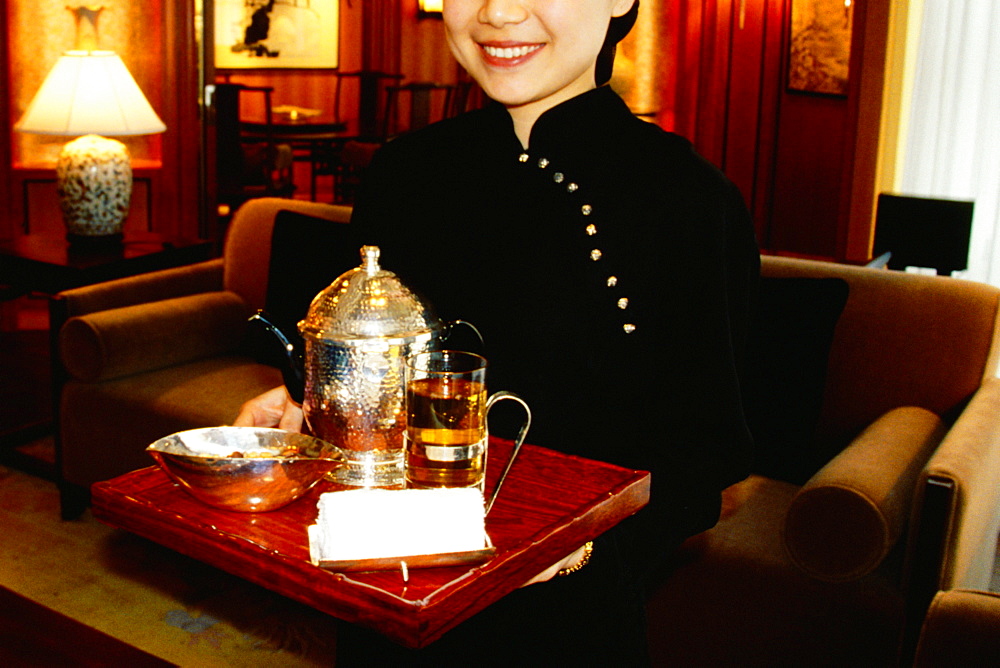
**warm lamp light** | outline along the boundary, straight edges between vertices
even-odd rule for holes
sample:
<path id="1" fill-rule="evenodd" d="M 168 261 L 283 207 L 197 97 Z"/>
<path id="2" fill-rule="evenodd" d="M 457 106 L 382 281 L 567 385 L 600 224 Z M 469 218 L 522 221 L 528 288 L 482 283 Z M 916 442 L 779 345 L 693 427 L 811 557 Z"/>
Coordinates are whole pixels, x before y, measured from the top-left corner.
<path id="1" fill-rule="evenodd" d="M 121 142 L 98 135 L 132 136 L 164 132 L 167 128 L 152 108 L 119 56 L 111 51 L 70 51 L 61 56 L 42 84 L 14 129 L 26 133 L 79 137 L 64 146 L 57 163 L 57 185 L 62 211 L 70 239 L 118 237 L 129 208 L 132 186 L 132 171 L 127 148 Z"/>
<path id="2" fill-rule="evenodd" d="M 443 0 L 418 0 L 419 11 L 424 14 L 440 14 L 443 10 Z"/>

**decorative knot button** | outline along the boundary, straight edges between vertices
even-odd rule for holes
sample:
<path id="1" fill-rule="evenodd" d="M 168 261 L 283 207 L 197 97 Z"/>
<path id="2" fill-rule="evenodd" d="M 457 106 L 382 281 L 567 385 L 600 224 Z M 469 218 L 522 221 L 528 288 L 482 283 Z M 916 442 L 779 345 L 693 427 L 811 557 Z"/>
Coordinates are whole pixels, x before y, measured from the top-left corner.
<path id="1" fill-rule="evenodd" d="M 575 183 L 569 183 L 567 186 L 567 192 L 572 193 L 576 192 L 578 190 L 579 186 Z"/>
<path id="2" fill-rule="evenodd" d="M 581 213 L 585 216 L 590 216 L 593 211 L 592 205 L 586 204 L 581 207 Z"/>
<path id="3" fill-rule="evenodd" d="M 623 329 L 626 334 L 630 334 L 636 331 L 636 326 L 633 324 L 624 324 Z"/>
<path id="4" fill-rule="evenodd" d="M 593 249 L 590 253 L 590 259 L 593 261 L 599 261 L 602 257 L 602 252 L 598 249 Z"/>
<path id="5" fill-rule="evenodd" d="M 610 288 L 616 287 L 618 283 L 618 278 L 615 276 L 609 276 L 607 280 L 607 286 Z"/>
<path id="6" fill-rule="evenodd" d="M 564 180 L 564 174 L 560 172 L 555 172 L 553 175 L 553 179 L 555 183 L 562 183 Z"/>
<path id="7" fill-rule="evenodd" d="M 546 168 L 550 163 L 548 159 L 544 158 L 540 158 L 538 162 L 538 167 L 542 169 Z"/>
<path id="8" fill-rule="evenodd" d="M 597 234 L 597 227 L 593 224 L 589 224 L 585 229 L 587 235 L 589 236 L 593 236 Z"/>
<path id="9" fill-rule="evenodd" d="M 619 309 L 623 310 L 627 309 L 629 302 L 628 298 L 623 297 L 618 300 L 617 305 Z"/>
<path id="10" fill-rule="evenodd" d="M 529 159 L 529 155 L 526 153 L 522 153 L 521 155 L 520 153 L 518 160 L 522 163 L 526 163 Z"/>

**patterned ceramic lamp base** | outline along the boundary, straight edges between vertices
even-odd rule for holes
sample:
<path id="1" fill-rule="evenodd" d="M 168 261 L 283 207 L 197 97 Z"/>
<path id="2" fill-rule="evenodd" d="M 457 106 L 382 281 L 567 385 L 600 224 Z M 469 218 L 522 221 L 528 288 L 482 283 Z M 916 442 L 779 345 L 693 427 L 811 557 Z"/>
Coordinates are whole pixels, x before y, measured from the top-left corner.
<path id="1" fill-rule="evenodd" d="M 57 186 L 62 210 L 69 238 L 106 238 L 121 235 L 124 218 L 129 210 L 132 185 L 132 173 L 129 154 L 125 145 L 118 141 L 94 135 L 86 135 L 67 143 L 62 150 L 57 165 Z"/>

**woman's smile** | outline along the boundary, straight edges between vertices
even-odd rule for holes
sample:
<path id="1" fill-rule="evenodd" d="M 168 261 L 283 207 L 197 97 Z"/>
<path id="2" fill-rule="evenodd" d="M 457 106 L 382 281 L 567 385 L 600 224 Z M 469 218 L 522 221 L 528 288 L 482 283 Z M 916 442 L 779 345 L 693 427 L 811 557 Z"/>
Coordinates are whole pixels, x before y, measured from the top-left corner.
<path id="1" fill-rule="evenodd" d="M 492 66 L 503 67 L 511 67 L 522 64 L 528 60 L 544 47 L 544 44 L 535 43 L 531 44 L 500 42 L 489 42 L 479 44 L 486 63 Z"/>
<path id="2" fill-rule="evenodd" d="M 457 60 L 476 81 L 488 97 L 504 105 L 510 111 L 518 138 L 525 144 L 535 119 L 548 109 L 594 87 L 596 62 L 612 17 L 625 14 L 636 0 L 444 0 L 443 15 L 448 43 Z"/>

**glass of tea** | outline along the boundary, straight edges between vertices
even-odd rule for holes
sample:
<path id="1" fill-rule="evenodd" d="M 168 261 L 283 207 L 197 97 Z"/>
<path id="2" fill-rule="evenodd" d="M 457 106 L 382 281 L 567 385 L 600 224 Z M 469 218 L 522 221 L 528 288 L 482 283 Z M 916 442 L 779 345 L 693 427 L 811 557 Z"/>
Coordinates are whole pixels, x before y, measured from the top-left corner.
<path id="1" fill-rule="evenodd" d="M 487 442 L 488 438 L 487 415 L 493 405 L 502 399 L 519 402 L 527 413 L 507 466 L 508 470 L 530 425 L 531 415 L 529 407 L 519 396 L 509 392 L 498 392 L 487 396 L 486 385 L 487 360 L 479 355 L 462 351 L 440 350 L 420 353 L 407 358 L 405 364 L 405 394 L 406 428 L 404 434 L 405 465 L 407 486 L 416 488 L 471 487 L 484 488 Z"/>

